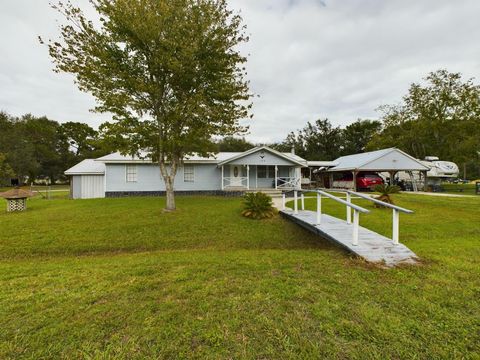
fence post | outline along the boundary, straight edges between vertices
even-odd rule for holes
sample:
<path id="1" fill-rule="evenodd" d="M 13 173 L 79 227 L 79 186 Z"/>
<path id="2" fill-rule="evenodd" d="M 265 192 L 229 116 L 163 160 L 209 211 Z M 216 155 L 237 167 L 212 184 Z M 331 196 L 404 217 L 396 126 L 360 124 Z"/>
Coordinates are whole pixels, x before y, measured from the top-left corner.
<path id="1" fill-rule="evenodd" d="M 399 212 L 397 209 L 393 209 L 393 215 L 392 228 L 393 226 L 392 232 L 392 236 L 393 244 L 396 245 L 399 243 Z"/>
<path id="2" fill-rule="evenodd" d="M 351 224 L 351 208 L 348 206 L 346 206 L 346 214 L 347 224 Z M 348 191 L 346 194 L 346 201 L 349 203 L 351 203 L 351 195 Z"/>
<path id="3" fill-rule="evenodd" d="M 301 209 L 304 210 L 305 210 L 304 194 L 302 191 L 301 196 Z"/>
<path id="4" fill-rule="evenodd" d="M 298 201 L 297 190 L 294 190 L 294 214 L 298 214 Z"/>
<path id="5" fill-rule="evenodd" d="M 286 208 L 286 196 L 284 192 L 282 194 L 282 210 L 285 210 Z"/>
<path id="6" fill-rule="evenodd" d="M 316 221 L 317 225 L 320 225 L 321 223 L 321 194 L 317 192 L 317 216 Z"/>
<path id="7" fill-rule="evenodd" d="M 359 214 L 358 210 L 354 209 L 353 220 L 353 228 L 352 245 L 356 246 L 358 245 L 359 235 Z"/>

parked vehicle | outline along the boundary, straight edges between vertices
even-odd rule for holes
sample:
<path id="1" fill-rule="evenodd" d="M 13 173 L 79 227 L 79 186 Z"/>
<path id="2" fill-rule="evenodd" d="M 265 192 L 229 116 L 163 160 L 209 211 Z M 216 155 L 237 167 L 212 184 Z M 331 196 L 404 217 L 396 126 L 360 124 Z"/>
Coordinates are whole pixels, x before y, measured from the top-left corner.
<path id="1" fill-rule="evenodd" d="M 357 190 L 372 190 L 376 185 L 380 185 L 384 183 L 384 179 L 376 173 L 372 172 L 359 172 L 356 177 L 356 184 Z M 353 174 L 349 173 L 345 173 L 341 179 L 335 180 L 333 182 L 333 188 L 348 188 L 353 189 Z"/>

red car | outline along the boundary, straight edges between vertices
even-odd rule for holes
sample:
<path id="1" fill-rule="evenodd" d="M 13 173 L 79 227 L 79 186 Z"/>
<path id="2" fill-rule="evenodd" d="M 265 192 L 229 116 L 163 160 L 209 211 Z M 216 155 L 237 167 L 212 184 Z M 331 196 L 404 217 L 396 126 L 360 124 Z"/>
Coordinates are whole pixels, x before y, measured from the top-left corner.
<path id="1" fill-rule="evenodd" d="M 372 190 L 376 185 L 380 185 L 384 183 L 384 180 L 377 173 L 359 172 L 356 177 L 356 184 L 357 190 Z M 350 173 L 346 173 L 342 178 L 333 182 L 333 188 L 352 188 L 353 175 Z"/>

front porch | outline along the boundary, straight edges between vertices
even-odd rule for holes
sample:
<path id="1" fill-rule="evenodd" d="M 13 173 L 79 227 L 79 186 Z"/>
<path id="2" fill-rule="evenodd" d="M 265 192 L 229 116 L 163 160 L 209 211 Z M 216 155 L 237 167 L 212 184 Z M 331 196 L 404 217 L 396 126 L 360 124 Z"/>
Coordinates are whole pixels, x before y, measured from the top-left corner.
<path id="1" fill-rule="evenodd" d="M 270 165 L 229 164 L 221 166 L 222 174 L 222 190 L 267 190 L 272 189 L 285 190 L 300 189 L 301 183 L 300 167 L 296 166 Z"/>

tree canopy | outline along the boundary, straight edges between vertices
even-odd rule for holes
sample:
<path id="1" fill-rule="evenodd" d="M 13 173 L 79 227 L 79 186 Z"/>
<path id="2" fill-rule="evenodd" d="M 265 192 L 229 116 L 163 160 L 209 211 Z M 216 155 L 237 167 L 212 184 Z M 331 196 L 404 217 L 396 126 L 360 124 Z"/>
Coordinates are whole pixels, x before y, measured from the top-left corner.
<path id="1" fill-rule="evenodd" d="M 98 134 L 99 133 L 86 124 L 75 122 L 68 122 L 61 124 L 46 117 L 38 117 L 28 114 L 21 117 L 11 116 L 4 112 L 0 112 L 0 155 L 1 159 L 0 170 L 0 179 L 2 184 L 8 185 L 11 178 L 18 178 L 21 183 L 27 180 L 32 182 L 39 178 L 48 178 L 51 183 L 63 178 L 65 170 L 84 159 L 98 157 L 116 150 Z"/>
<path id="2" fill-rule="evenodd" d="M 344 128 L 334 127 L 328 119 L 320 119 L 312 123 L 308 122 L 306 126 L 296 132 L 291 132 L 282 143 L 273 145 L 276 149 L 283 151 L 289 151 L 293 148 L 298 155 L 309 160 L 333 160 L 341 156 L 356 153 L 364 152 L 367 145 L 372 137 L 380 128 L 381 123 L 373 120 L 364 120 L 360 119 Z"/>
<path id="3" fill-rule="evenodd" d="M 103 127 L 105 131 L 125 140 L 120 142 L 122 152 L 126 154 L 137 154 L 146 150 L 146 156 L 158 162 L 167 190 L 167 209 L 174 210 L 173 183 L 176 172 L 184 156 L 194 153 L 205 154 L 215 150 L 214 137 L 238 134 L 247 131 L 238 121 L 248 117 L 251 106 L 245 67 L 246 58 L 239 53 L 238 46 L 248 40 L 240 15 L 228 10 L 226 0 L 91 0 L 92 5 L 101 17 L 99 27 L 85 17 L 83 11 L 70 4 L 57 3 L 54 7 L 69 20 L 69 24 L 61 26 L 61 40 L 49 42 L 49 50 L 57 71 L 75 74 L 79 88 L 94 95 L 98 104 L 94 111 L 112 113 L 114 122 Z"/>
<path id="4" fill-rule="evenodd" d="M 453 161 L 459 164 L 465 163 L 478 175 L 479 168 L 480 134 L 480 86 L 473 83 L 472 78 L 464 81 L 460 73 L 451 73 L 445 70 L 440 70 L 427 75 L 423 84 L 415 83 L 411 85 L 401 104 L 397 105 L 387 105 L 380 107 L 382 124 L 382 130 L 375 135 L 369 143 L 368 148 L 373 149 L 395 146 L 418 158 L 422 159 L 426 156 L 437 156 L 443 160 Z"/>
<path id="5" fill-rule="evenodd" d="M 222 152 L 244 152 L 256 146 L 244 138 L 240 138 L 231 136 L 228 136 L 221 139 L 216 142 L 217 147 L 217 151 Z"/>

